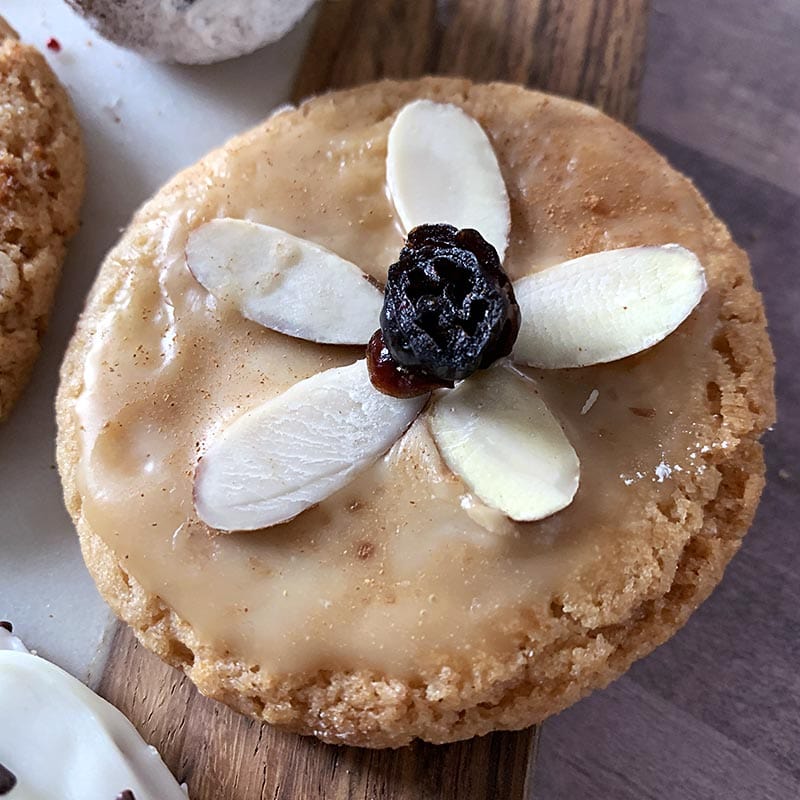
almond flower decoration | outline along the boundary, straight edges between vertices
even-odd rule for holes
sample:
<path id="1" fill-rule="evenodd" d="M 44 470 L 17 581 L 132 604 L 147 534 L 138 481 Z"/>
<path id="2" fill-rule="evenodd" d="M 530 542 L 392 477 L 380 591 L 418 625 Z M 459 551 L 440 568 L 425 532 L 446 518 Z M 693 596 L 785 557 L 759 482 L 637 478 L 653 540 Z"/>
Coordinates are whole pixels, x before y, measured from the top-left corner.
<path id="1" fill-rule="evenodd" d="M 219 530 L 257 530 L 287 521 L 336 492 L 390 449 L 420 414 L 424 414 L 445 463 L 481 501 L 516 521 L 536 521 L 571 504 L 580 483 L 580 460 L 532 381 L 513 365 L 552 369 L 575 368 L 622 359 L 651 347 L 673 332 L 699 303 L 706 289 L 704 272 L 695 254 L 677 245 L 635 247 L 589 254 L 531 274 L 511 284 L 501 267 L 510 229 L 509 199 L 493 147 L 480 125 L 457 106 L 420 100 L 402 108 L 387 137 L 387 186 L 408 239 L 398 262 L 390 268 L 384 295 L 359 267 L 316 244 L 268 226 L 237 219 L 216 219 L 192 231 L 187 246 L 187 264 L 198 281 L 216 298 L 233 303 L 245 317 L 280 333 L 319 343 L 368 346 L 366 359 L 316 374 L 240 416 L 211 439 L 195 473 L 195 506 L 200 519 Z"/>

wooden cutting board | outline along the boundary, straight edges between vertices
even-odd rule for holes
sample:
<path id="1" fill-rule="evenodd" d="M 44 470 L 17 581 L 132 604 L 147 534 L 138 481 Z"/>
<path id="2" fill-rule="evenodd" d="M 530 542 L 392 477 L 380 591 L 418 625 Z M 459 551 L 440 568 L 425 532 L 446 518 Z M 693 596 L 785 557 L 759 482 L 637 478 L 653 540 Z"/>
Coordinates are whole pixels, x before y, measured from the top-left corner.
<path id="1" fill-rule="evenodd" d="M 157 746 L 177 779 L 188 783 L 191 800 L 465 800 L 518 800 L 531 797 L 538 730 L 502 733 L 447 746 L 417 744 L 397 751 L 371 751 L 325 745 L 312 739 L 285 734 L 235 714 L 225 706 L 202 697 L 182 674 L 168 667 L 138 645 L 127 627 L 119 626 L 99 691 L 132 720 L 147 741 Z M 383 77 L 409 78 L 432 73 L 464 76 L 477 80 L 508 80 L 583 99 L 630 123 L 635 120 L 645 40 L 647 0 L 324 0 L 296 81 L 294 99 Z"/>

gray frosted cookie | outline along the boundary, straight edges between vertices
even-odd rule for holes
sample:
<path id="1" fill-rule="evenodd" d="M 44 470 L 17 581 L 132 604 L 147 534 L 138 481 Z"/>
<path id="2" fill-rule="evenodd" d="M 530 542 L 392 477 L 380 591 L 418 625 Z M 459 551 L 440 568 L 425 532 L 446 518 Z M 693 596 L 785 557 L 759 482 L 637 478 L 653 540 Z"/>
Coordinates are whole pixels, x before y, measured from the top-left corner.
<path id="1" fill-rule="evenodd" d="M 249 53 L 266 44 L 280 39 L 297 23 L 316 0 L 126 0 L 67 0 L 72 7 L 87 18 L 100 34 L 123 46 L 130 48 L 156 60 L 191 64 L 216 62 Z"/>

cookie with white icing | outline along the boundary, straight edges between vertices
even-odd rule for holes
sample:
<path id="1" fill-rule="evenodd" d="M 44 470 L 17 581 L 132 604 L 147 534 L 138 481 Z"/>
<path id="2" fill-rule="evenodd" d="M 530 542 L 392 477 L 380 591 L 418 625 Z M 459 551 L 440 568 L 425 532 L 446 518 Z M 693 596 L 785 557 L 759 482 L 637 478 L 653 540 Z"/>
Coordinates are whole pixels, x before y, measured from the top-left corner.
<path id="1" fill-rule="evenodd" d="M 774 416 L 771 351 L 747 260 L 693 187 L 632 132 L 587 106 L 507 85 L 428 79 L 409 83 L 384 82 L 321 97 L 266 121 L 178 176 L 141 210 L 103 267 L 64 363 L 58 402 L 58 463 L 86 560 L 103 594 L 147 646 L 187 673 L 203 692 L 258 718 L 330 741 L 377 747 L 402 745 L 415 737 L 441 742 L 537 722 L 611 680 L 675 631 L 715 585 L 751 520 L 764 479 L 759 436 Z M 425 367 L 460 384 L 410 399 L 389 398 L 369 382 L 363 339 L 383 324 L 394 287 L 391 274 L 410 229 L 421 221 L 484 230 L 484 245 L 467 236 L 481 270 L 513 288 L 520 314 L 517 342 L 470 362 L 478 371 L 442 372 L 434 359 Z M 442 309 L 432 284 L 464 303 L 441 268 L 409 301 Z M 419 99 L 433 101 L 432 122 L 413 117 Z M 485 329 L 467 313 L 459 317 L 466 333 Z M 435 233 L 450 248 L 450 228 Z"/>
<path id="2" fill-rule="evenodd" d="M 64 800 L 116 800 L 120 798 L 140 800 L 187 800 L 187 796 L 167 769 L 156 750 L 143 741 L 134 727 L 120 712 L 77 680 L 53 664 L 29 652 L 4 622 L 0 627 L 0 690 L 3 723 L 0 727 L 0 795 L 11 800 L 43 797 Z"/>

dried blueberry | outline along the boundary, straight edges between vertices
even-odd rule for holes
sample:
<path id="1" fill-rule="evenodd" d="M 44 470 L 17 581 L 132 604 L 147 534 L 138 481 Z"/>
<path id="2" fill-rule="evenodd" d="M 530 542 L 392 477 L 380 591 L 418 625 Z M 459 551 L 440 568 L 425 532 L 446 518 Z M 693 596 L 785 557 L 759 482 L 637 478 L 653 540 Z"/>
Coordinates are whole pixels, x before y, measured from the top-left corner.
<path id="1" fill-rule="evenodd" d="M 520 314 L 511 283 L 502 269 L 496 250 L 476 231 L 471 229 L 458 230 L 450 224 L 421 225 L 411 231 L 396 263 L 389 268 L 381 317 L 381 329 L 386 349 L 400 367 L 415 375 L 444 382 L 461 380 L 510 353 L 519 331 Z"/>

